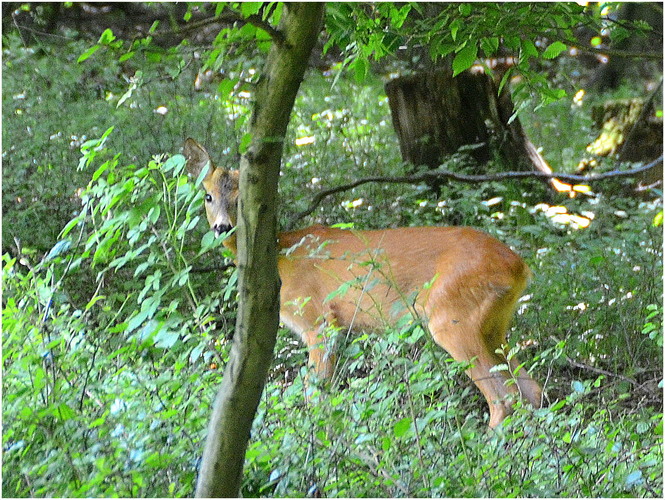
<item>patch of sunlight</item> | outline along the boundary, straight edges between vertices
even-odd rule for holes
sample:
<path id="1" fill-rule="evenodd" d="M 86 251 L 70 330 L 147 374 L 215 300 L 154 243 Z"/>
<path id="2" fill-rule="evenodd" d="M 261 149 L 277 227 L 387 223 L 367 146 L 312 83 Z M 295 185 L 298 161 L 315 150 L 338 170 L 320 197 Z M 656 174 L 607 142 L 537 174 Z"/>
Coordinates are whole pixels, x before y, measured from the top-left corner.
<path id="1" fill-rule="evenodd" d="M 312 144 L 315 142 L 315 136 L 304 136 L 306 137 L 301 137 L 296 139 L 295 141 L 295 145 L 298 146 L 302 146 Z"/>
<path id="2" fill-rule="evenodd" d="M 580 214 L 569 213 L 568 210 L 565 206 L 559 205 L 552 206 L 545 203 L 540 203 L 534 207 L 534 210 L 541 212 L 550 219 L 552 223 L 562 225 L 567 225 L 575 229 L 584 229 L 590 226 L 591 222 L 595 216 L 594 212 L 584 211 Z"/>

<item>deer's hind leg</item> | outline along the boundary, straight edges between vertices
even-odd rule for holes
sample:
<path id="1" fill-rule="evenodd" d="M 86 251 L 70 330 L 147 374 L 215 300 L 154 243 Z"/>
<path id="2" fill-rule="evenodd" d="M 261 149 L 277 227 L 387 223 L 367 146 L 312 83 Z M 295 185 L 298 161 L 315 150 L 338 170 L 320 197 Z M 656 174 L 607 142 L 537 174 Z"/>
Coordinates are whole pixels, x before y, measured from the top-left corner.
<path id="1" fill-rule="evenodd" d="M 456 360 L 471 363 L 467 373 L 486 399 L 489 406 L 490 416 L 489 426 L 493 428 L 512 412 L 511 395 L 521 396 L 537 408 L 541 405 L 541 390 L 538 384 L 522 369 L 518 375 L 516 383 L 507 382 L 513 377 L 508 371 L 490 371 L 493 366 L 507 363 L 504 356 L 496 352 L 506 344 L 506 333 L 514 311 L 515 304 L 522 290 L 522 286 L 508 287 L 476 284 L 471 286 L 467 284 L 443 289 L 428 305 L 429 328 L 435 341 Z M 519 363 L 514 357 L 509 364 L 514 372 Z"/>

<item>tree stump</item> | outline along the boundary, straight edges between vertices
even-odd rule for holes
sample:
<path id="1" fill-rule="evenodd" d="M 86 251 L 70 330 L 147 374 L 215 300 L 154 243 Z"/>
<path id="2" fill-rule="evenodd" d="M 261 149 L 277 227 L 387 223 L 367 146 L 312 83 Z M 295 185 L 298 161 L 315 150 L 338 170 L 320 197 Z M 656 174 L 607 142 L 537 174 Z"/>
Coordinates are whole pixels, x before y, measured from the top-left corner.
<path id="1" fill-rule="evenodd" d="M 663 119 L 656 115 L 653 99 L 654 94 L 647 100 L 637 98 L 631 99 L 623 99 L 608 101 L 592 109 L 592 117 L 596 126 L 600 130 L 600 134 L 592 143 L 587 146 L 587 151 L 597 156 L 610 156 L 615 155 L 620 161 L 639 162 L 649 162 L 663 154 Z M 663 177 L 663 169 L 652 169 L 640 175 L 638 182 L 638 191 L 652 185 L 662 183 Z"/>
<path id="2" fill-rule="evenodd" d="M 551 169 L 527 137 L 517 117 L 510 121 L 514 108 L 510 95 L 505 89 L 500 95 L 492 78 L 481 72 L 466 71 L 453 78 L 451 70 L 446 68 L 393 79 L 385 85 L 394 126 L 399 142 L 403 160 L 417 167 L 423 165 L 433 169 L 439 167 L 446 157 L 459 151 L 462 146 L 477 145 L 468 151 L 480 166 L 496 155 L 514 168 L 522 170 L 534 169 L 551 174 Z M 553 179 L 551 183 L 558 189 L 565 185 Z"/>

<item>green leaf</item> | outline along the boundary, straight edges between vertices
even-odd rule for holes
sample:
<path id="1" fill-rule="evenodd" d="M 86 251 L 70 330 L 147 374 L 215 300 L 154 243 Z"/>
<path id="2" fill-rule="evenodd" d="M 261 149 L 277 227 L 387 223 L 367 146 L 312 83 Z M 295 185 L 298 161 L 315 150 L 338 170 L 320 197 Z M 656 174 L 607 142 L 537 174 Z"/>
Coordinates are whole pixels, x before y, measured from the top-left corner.
<path id="1" fill-rule="evenodd" d="M 152 207 L 148 213 L 148 218 L 152 224 L 156 224 L 156 223 L 160 216 L 161 212 L 161 207 L 160 205 L 156 205 Z"/>
<path id="2" fill-rule="evenodd" d="M 57 408 L 55 415 L 61 419 L 62 421 L 66 421 L 71 419 L 75 417 L 76 415 L 75 411 L 66 404 L 62 402 Z"/>
<path id="3" fill-rule="evenodd" d="M 165 327 L 161 327 L 154 336 L 153 341 L 155 346 L 159 348 L 169 349 L 179 340 L 180 336 L 179 331 L 173 331 Z"/>
<path id="4" fill-rule="evenodd" d="M 509 368 L 507 364 L 503 363 L 504 364 L 498 364 L 490 368 L 490 372 L 493 373 L 504 371 L 507 371 Z"/>
<path id="5" fill-rule="evenodd" d="M 100 147 L 104 144 L 107 138 L 113 131 L 115 126 L 111 126 L 103 133 L 100 139 Z"/>
<path id="6" fill-rule="evenodd" d="M 93 55 L 100 47 L 100 45 L 94 45 L 87 50 L 77 59 L 77 63 L 80 63 L 84 61 Z"/>
<path id="7" fill-rule="evenodd" d="M 453 76 L 457 76 L 457 75 L 471 67 L 474 63 L 477 57 L 477 53 L 478 47 L 474 44 L 468 45 L 458 52 L 454 59 L 452 64 L 453 70 Z"/>
<path id="8" fill-rule="evenodd" d="M 130 51 L 124 54 L 119 57 L 118 62 L 122 63 L 130 59 L 135 55 L 135 51 Z"/>
<path id="9" fill-rule="evenodd" d="M 602 255 L 595 255 L 589 259 L 589 263 L 592 265 L 598 265 L 604 262 L 607 259 Z"/>
<path id="10" fill-rule="evenodd" d="M 243 2 L 240 4 L 241 8 L 241 14 L 246 18 L 259 12 L 264 2 Z"/>
<path id="11" fill-rule="evenodd" d="M 151 311 L 147 309 L 141 311 L 133 317 L 130 320 L 127 325 L 127 332 L 131 332 L 140 326 L 146 318 L 150 315 Z"/>
<path id="12" fill-rule="evenodd" d="M 510 349 L 509 352 L 506 357 L 509 361 L 513 359 L 519 352 L 520 348 L 516 346 Z"/>
<path id="13" fill-rule="evenodd" d="M 546 48 L 542 55 L 543 58 L 548 59 L 553 59 L 557 57 L 560 53 L 566 50 L 567 46 L 563 43 L 559 41 L 555 41 Z"/>
<path id="14" fill-rule="evenodd" d="M 459 19 L 454 19 L 450 24 L 448 28 L 450 32 L 452 40 L 455 41 L 457 40 L 457 34 L 463 22 Z"/>
<path id="15" fill-rule="evenodd" d="M 341 284 L 337 289 L 329 293 L 324 300 L 324 304 L 328 302 L 339 296 L 344 296 L 348 291 L 354 284 L 354 280 L 350 280 Z"/>
<path id="16" fill-rule="evenodd" d="M 247 23 L 239 29 L 238 34 L 240 38 L 248 39 L 252 39 L 256 37 L 257 32 L 258 28 L 253 24 Z"/>
<path id="17" fill-rule="evenodd" d="M 185 160 L 184 156 L 180 154 L 176 154 L 168 159 L 162 166 L 163 171 L 169 171 L 174 169 L 178 175 L 183 168 L 185 164 Z"/>
<path id="18" fill-rule="evenodd" d="M 364 82 L 366 78 L 369 71 L 369 62 L 366 58 L 362 57 L 358 57 L 352 64 L 354 72 L 354 77 L 356 82 L 360 83 Z"/>
<path id="19" fill-rule="evenodd" d="M 161 326 L 159 322 L 154 319 L 150 319 L 141 329 L 138 333 L 138 337 L 143 341 L 151 337 Z M 153 344 L 157 341 L 153 340 Z"/>
<path id="20" fill-rule="evenodd" d="M 566 401 L 564 400 L 560 400 L 556 403 L 551 407 L 550 406 L 550 411 L 554 412 L 562 408 L 566 405 Z"/>
<path id="21" fill-rule="evenodd" d="M 56 243 L 49 252 L 44 258 L 43 261 L 46 262 L 53 259 L 58 256 L 66 252 L 71 248 L 72 242 L 68 239 L 63 239 Z"/>
<path id="22" fill-rule="evenodd" d="M 410 417 L 406 417 L 397 422 L 394 426 L 393 431 L 394 435 L 398 438 L 404 436 L 409 429 L 412 421 Z"/>
<path id="23" fill-rule="evenodd" d="M 407 18 L 412 6 L 407 4 L 398 9 L 395 5 L 391 5 L 390 12 L 390 22 L 392 26 L 396 29 L 400 29 Z"/>
<path id="24" fill-rule="evenodd" d="M 209 231 L 203 235 L 201 242 L 201 250 L 202 252 L 206 251 L 212 246 L 215 241 L 216 237 L 214 233 L 215 232 Z"/>
<path id="25" fill-rule="evenodd" d="M 189 356 L 189 360 L 191 364 L 194 364 L 196 361 L 201 355 L 206 346 L 205 343 L 200 343 L 199 345 L 192 349 Z"/>
<path id="26" fill-rule="evenodd" d="M 491 57 L 498 50 L 499 44 L 499 37 L 491 37 L 489 38 L 483 38 L 481 41 L 481 47 L 484 53 L 487 57 Z"/>
<path id="27" fill-rule="evenodd" d="M 610 36 L 611 44 L 615 46 L 622 41 L 627 38 L 631 36 L 631 31 L 617 24 L 615 24 L 613 28 L 610 32 Z"/>
<path id="28" fill-rule="evenodd" d="M 161 62 L 162 58 L 162 56 L 159 52 L 153 51 L 146 51 L 145 53 L 147 61 L 154 64 Z"/>
<path id="29" fill-rule="evenodd" d="M 538 51 L 534 43 L 530 39 L 526 39 L 521 41 L 521 48 L 520 61 L 526 61 L 530 57 L 538 57 Z"/>
<path id="30" fill-rule="evenodd" d="M 272 13 L 271 18 L 270 20 L 273 25 L 279 25 L 283 11 L 283 2 L 277 2 L 274 9 L 272 9 Z M 270 11 L 270 8 L 266 10 Z"/>
<path id="31" fill-rule="evenodd" d="M 239 150 L 241 154 L 245 154 L 247 152 L 251 142 L 252 138 L 251 133 L 247 132 L 242 137 L 239 146 Z"/>
<path id="32" fill-rule="evenodd" d="M 461 15 L 466 17 L 470 15 L 472 10 L 472 6 L 468 3 L 464 3 L 459 5 L 458 9 Z"/>
<path id="33" fill-rule="evenodd" d="M 221 100 L 226 100 L 229 96 L 233 90 L 238 81 L 237 79 L 230 79 L 226 78 L 218 85 L 217 92 Z"/>
<path id="34" fill-rule="evenodd" d="M 223 300 L 227 303 L 230 299 L 232 294 L 236 293 L 236 286 L 238 279 L 238 270 L 239 269 L 235 268 L 224 289 L 224 295 Z"/>
<path id="35" fill-rule="evenodd" d="M 102 425 L 106 422 L 106 416 L 104 416 L 94 420 L 94 421 L 89 424 L 88 428 L 91 429 L 98 427 Z"/>
<path id="36" fill-rule="evenodd" d="M 105 162 L 93 173 L 91 181 L 94 182 L 107 170 L 110 165 L 110 162 L 106 161 L 108 162 Z"/>
<path id="37" fill-rule="evenodd" d="M 60 235 L 60 237 L 66 237 L 69 232 L 81 222 L 79 218 L 78 217 L 73 219 L 65 226 Z"/>
<path id="38" fill-rule="evenodd" d="M 85 309 L 86 311 L 90 309 L 94 306 L 96 302 L 100 300 L 103 300 L 107 297 L 103 295 L 97 295 L 91 299 L 87 304 L 85 307 Z"/>
<path id="39" fill-rule="evenodd" d="M 118 239 L 120 235 L 120 229 L 118 229 L 111 235 L 107 235 L 98 246 L 93 256 L 93 264 L 95 264 L 108 261 L 114 252 L 112 250 L 113 245 Z"/>
<path id="40" fill-rule="evenodd" d="M 503 44 L 507 47 L 514 50 L 518 50 L 520 46 L 521 40 L 519 36 L 505 36 L 503 39 Z"/>
<path id="41" fill-rule="evenodd" d="M 113 34 L 112 30 L 107 28 L 102 34 L 99 39 L 98 43 L 103 45 L 107 45 L 109 44 L 116 39 L 115 35 Z"/>
<path id="42" fill-rule="evenodd" d="M 628 489 L 641 484 L 644 482 L 642 474 L 642 471 L 638 469 L 628 475 L 625 482 L 625 485 Z"/>

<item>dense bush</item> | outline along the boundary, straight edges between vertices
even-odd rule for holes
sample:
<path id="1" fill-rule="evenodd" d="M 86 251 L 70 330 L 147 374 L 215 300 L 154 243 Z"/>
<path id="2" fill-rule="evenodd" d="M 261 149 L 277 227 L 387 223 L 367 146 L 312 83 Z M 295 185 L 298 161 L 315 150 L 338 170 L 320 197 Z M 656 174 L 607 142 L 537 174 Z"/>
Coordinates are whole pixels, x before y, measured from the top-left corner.
<path id="1" fill-rule="evenodd" d="M 390 329 L 345 340 L 337 383 L 308 401 L 304 398 L 305 350 L 288 332 L 282 331 L 247 456 L 244 496 L 662 496 L 662 214 L 660 198 L 639 201 L 609 190 L 582 199 L 559 200 L 569 211 L 593 218 L 588 228 L 578 228 L 542 203 L 548 194 L 541 183 L 515 182 L 444 186 L 438 198 L 422 186 L 367 185 L 328 199 L 306 220 L 293 220 L 319 190 L 367 175 L 403 173 L 386 103 L 377 80 L 359 84 L 313 73 L 302 89 L 290 133 L 281 182 L 282 224 L 353 222 L 357 228 L 437 224 L 468 224 L 483 228 L 514 247 L 534 270 L 534 278 L 520 304 L 510 341 L 547 392 L 546 407 L 535 412 L 520 408 L 499 431 L 486 430 L 486 406 L 459 367 L 418 328 Z M 186 135 L 200 138 L 222 165 L 234 165 L 249 103 L 240 95 L 219 99 L 219 89 L 192 91 L 193 73 L 168 81 L 157 77 L 138 87 L 116 108 L 126 89 L 119 82 L 122 68 L 106 58 L 74 63 L 85 48 L 74 45 L 49 58 L 24 48 L 10 37 L 5 44 L 3 92 L 3 187 L 3 437 L 3 492 L 9 496 L 191 496 L 212 399 L 227 357 L 235 320 L 235 273 L 219 242 L 207 231 L 200 192 L 183 173 L 183 158 L 175 154 Z M 555 104 L 530 120 L 556 120 L 565 111 Z M 176 55 L 164 54 L 162 71 L 175 67 Z M 33 75 L 60 74 L 49 86 Z M 165 116 L 152 112 L 160 105 L 169 110 Z M 567 108 L 572 117 L 587 111 Z"/>

